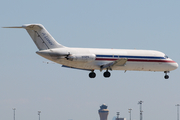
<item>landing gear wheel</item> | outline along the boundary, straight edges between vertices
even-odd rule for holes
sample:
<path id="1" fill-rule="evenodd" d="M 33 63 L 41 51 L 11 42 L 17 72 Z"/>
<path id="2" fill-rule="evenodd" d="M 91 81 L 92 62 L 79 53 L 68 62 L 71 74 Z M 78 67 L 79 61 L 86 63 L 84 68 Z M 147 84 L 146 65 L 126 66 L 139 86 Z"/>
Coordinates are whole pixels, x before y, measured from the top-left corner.
<path id="1" fill-rule="evenodd" d="M 167 75 L 165 75 L 164 78 L 167 79 L 170 77 Z"/>
<path id="2" fill-rule="evenodd" d="M 105 71 L 103 75 L 105 75 L 103 76 L 107 78 L 111 76 L 111 73 L 109 71 L 106 71 L 106 73 Z"/>
<path id="3" fill-rule="evenodd" d="M 89 75 L 90 78 L 95 78 L 96 77 L 96 73 L 92 72 L 90 72 Z"/>
<path id="4" fill-rule="evenodd" d="M 169 75 L 166 74 L 170 72 L 168 71 L 164 71 L 165 75 L 164 78 L 167 79 L 169 78 Z"/>

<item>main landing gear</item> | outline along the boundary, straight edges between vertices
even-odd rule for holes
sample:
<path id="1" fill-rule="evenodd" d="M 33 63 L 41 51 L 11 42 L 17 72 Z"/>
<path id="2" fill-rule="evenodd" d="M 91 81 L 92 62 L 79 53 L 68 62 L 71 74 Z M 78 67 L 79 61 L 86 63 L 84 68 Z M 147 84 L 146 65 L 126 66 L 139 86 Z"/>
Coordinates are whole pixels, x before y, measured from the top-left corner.
<path id="1" fill-rule="evenodd" d="M 168 71 L 164 71 L 165 75 L 164 78 L 167 79 L 169 78 L 169 75 L 166 74 L 170 72 Z"/>
<path id="2" fill-rule="evenodd" d="M 105 73 L 104 71 L 104 74 L 103 74 L 105 78 L 111 77 L 110 76 L 111 74 L 107 69 Z"/>
<path id="3" fill-rule="evenodd" d="M 111 74 L 107 69 L 106 72 L 105 71 L 103 75 L 105 78 L 109 78 L 111 75 Z M 96 77 L 96 73 L 93 71 L 92 70 L 89 74 L 90 79 L 91 78 L 95 78 Z"/>
<path id="4" fill-rule="evenodd" d="M 89 77 L 91 78 L 95 78 L 96 77 L 96 73 L 93 71 L 89 73 Z"/>

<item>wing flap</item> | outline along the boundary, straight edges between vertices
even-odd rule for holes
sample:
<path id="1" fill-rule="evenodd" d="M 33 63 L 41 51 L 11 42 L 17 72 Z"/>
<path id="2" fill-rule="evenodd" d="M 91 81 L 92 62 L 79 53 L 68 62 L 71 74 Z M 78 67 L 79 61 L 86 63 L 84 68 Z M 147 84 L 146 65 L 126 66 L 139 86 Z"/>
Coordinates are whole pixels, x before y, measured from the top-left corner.
<path id="1" fill-rule="evenodd" d="M 121 58 L 117 60 L 109 63 L 107 64 L 105 64 L 100 66 L 100 71 L 102 71 L 104 69 L 108 69 L 113 70 L 111 69 L 115 66 L 124 66 L 128 59 L 126 58 Z"/>
<path id="2" fill-rule="evenodd" d="M 72 67 L 64 65 L 62 65 L 62 67 L 75 69 L 82 70 L 90 71 L 94 71 L 95 70 L 89 69 L 84 69 Z"/>

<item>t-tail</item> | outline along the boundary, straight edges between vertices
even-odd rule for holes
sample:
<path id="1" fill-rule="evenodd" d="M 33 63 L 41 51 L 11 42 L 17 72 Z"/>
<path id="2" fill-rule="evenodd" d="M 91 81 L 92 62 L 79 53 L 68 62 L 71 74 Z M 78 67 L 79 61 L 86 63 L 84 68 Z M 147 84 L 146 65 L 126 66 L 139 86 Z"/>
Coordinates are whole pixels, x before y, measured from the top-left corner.
<path id="1" fill-rule="evenodd" d="M 3 27 L 6 28 L 25 28 L 29 34 L 39 50 L 43 50 L 56 48 L 60 48 L 64 47 L 64 46 L 58 43 L 50 34 L 44 27 L 43 25 L 39 24 L 26 24 L 20 27 Z"/>

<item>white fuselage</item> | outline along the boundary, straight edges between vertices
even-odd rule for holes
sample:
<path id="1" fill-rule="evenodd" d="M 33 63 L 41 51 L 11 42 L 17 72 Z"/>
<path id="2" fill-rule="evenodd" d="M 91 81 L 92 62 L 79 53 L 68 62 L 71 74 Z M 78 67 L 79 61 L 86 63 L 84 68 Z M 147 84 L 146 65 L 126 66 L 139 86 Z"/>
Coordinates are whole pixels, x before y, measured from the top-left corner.
<path id="1" fill-rule="evenodd" d="M 158 51 L 150 50 L 138 50 L 132 49 L 134 50 L 124 49 L 105 49 L 85 48 L 70 48 L 67 47 L 63 48 L 59 48 L 48 50 L 43 50 L 36 53 L 50 60 L 63 65 L 70 67 L 82 69 L 95 70 L 100 70 L 100 66 L 122 58 L 126 58 L 128 59 L 125 65 L 123 66 L 115 66 L 114 65 L 113 70 L 124 70 L 145 71 L 170 71 L 175 69 L 179 66 L 176 62 L 169 58 L 163 53 Z M 68 60 L 64 57 L 61 56 L 66 54 L 68 54 L 72 55 L 71 60 Z M 50 54 L 53 53 L 53 55 Z"/>

